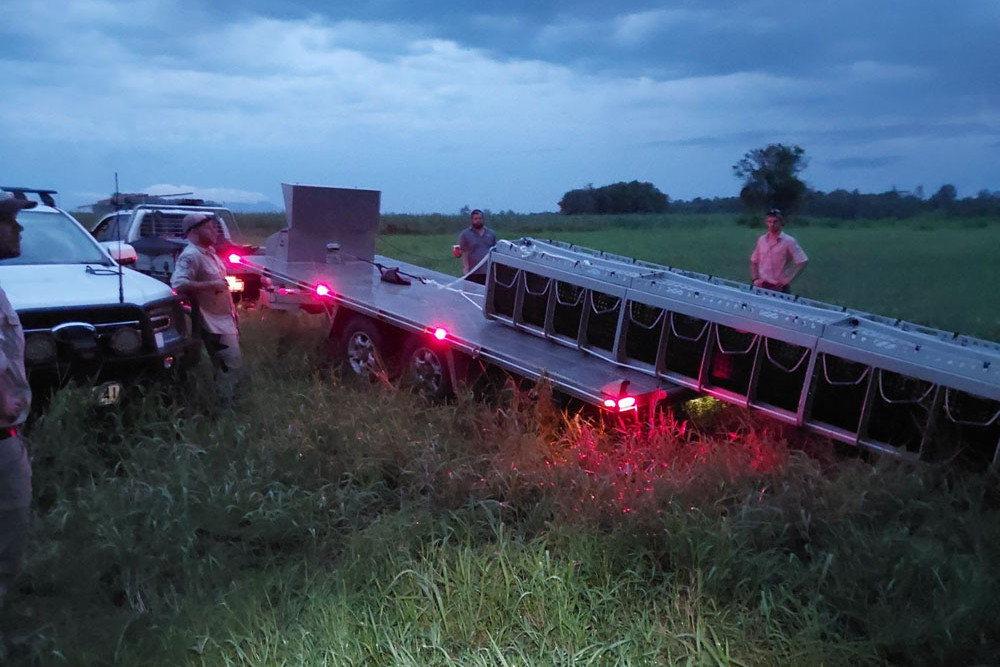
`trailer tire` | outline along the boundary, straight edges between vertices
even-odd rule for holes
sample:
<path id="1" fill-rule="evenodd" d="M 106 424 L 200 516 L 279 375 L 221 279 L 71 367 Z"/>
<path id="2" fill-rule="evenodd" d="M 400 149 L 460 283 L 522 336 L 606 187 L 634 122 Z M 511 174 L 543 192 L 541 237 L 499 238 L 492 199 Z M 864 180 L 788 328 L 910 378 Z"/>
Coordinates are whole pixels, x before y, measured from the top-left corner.
<path id="1" fill-rule="evenodd" d="M 371 382 L 388 379 L 388 369 L 385 362 L 384 338 L 380 329 L 371 319 L 363 316 L 356 316 L 346 323 L 340 335 L 333 346 L 335 354 L 343 364 L 344 370 L 348 375 Z"/>
<path id="2" fill-rule="evenodd" d="M 435 345 L 423 336 L 410 336 L 404 345 L 402 357 L 404 361 L 402 380 L 403 384 L 415 391 L 434 400 L 444 399 L 451 393 L 452 384 L 446 349 L 443 345 Z"/>

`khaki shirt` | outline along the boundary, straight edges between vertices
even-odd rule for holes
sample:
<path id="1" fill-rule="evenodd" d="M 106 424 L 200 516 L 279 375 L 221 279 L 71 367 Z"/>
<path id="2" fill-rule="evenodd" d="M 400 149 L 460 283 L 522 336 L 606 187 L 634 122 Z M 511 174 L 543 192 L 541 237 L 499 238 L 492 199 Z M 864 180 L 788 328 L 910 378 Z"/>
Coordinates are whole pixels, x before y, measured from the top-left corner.
<path id="1" fill-rule="evenodd" d="M 22 424 L 27 419 L 31 402 L 31 390 L 27 379 L 24 361 L 25 345 L 23 331 L 18 315 L 10 303 L 4 291 L 0 287 L 0 399 L 2 403 L 0 413 L 0 428 L 8 428 Z"/>
<path id="2" fill-rule="evenodd" d="M 190 241 L 178 257 L 171 279 L 171 287 L 180 292 L 184 292 L 184 287 L 191 282 L 200 282 L 220 279 L 224 281 L 227 273 L 224 263 L 218 256 L 214 248 L 201 248 Z M 187 293 L 200 314 L 205 330 L 216 334 L 238 334 L 237 315 L 229 288 L 218 290 Z"/>

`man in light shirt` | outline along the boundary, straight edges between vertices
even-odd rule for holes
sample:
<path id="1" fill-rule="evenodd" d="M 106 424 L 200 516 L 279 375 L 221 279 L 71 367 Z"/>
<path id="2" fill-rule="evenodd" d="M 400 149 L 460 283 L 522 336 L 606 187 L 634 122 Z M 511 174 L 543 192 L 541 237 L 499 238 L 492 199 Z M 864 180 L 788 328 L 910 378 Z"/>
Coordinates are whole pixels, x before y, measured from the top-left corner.
<path id="1" fill-rule="evenodd" d="M 234 397 L 242 366 L 237 315 L 227 282 L 225 265 L 215 250 L 219 232 L 214 216 L 207 213 L 190 213 L 183 219 L 182 228 L 189 242 L 178 258 L 171 279 L 171 286 L 181 295 L 191 301 L 196 322 L 214 368 L 217 387 L 222 398 L 229 401 Z"/>
<path id="2" fill-rule="evenodd" d="M 25 444 L 21 436 L 21 430 L 30 410 L 31 392 L 27 379 L 24 361 L 25 341 L 19 317 L 0 286 L 0 605 L 19 572 L 21 560 L 26 541 L 32 492 L 30 463 Z M 21 226 L 16 219 L 18 211 L 36 206 L 36 202 L 17 198 L 8 192 L 0 192 L 0 260 L 21 255 Z"/>
<path id="3" fill-rule="evenodd" d="M 783 232 L 784 218 L 780 210 L 772 208 L 767 215 L 766 221 L 768 232 L 758 238 L 750 259 L 750 269 L 754 286 L 781 292 L 788 292 L 790 283 L 803 271 L 809 259 L 795 239 Z"/>

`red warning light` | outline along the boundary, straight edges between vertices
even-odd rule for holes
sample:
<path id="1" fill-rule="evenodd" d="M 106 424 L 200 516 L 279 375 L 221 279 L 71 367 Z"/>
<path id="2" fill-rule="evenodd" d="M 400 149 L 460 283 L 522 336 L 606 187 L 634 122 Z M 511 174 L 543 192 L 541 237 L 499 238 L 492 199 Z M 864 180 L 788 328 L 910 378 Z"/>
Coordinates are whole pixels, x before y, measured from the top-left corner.
<path id="1" fill-rule="evenodd" d="M 241 256 L 235 253 L 230 253 L 228 257 L 229 262 L 233 264 L 241 264 L 243 260 Z"/>
<path id="2" fill-rule="evenodd" d="M 617 403 L 617 407 L 620 412 L 623 412 L 635 408 L 636 404 L 636 398 L 632 396 L 626 396 L 618 399 Z"/>
<path id="3" fill-rule="evenodd" d="M 448 334 L 447 330 L 442 327 L 438 327 L 433 330 L 433 336 L 438 340 L 445 340 Z"/>
<path id="4" fill-rule="evenodd" d="M 635 409 L 637 405 L 637 400 L 633 395 L 616 398 L 606 398 L 603 402 L 603 406 L 610 410 L 620 412 L 624 412 Z"/>
<path id="5" fill-rule="evenodd" d="M 319 296 L 324 297 L 332 295 L 332 291 L 329 286 L 321 283 L 315 287 L 315 293 Z"/>

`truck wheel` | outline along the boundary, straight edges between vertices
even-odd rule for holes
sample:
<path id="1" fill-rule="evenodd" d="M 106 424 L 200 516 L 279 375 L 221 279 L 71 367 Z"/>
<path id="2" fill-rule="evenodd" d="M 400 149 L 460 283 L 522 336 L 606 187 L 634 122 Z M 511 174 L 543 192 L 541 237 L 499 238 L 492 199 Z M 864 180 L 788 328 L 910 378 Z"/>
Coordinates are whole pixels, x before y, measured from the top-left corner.
<path id="1" fill-rule="evenodd" d="M 343 330 L 338 351 L 345 368 L 351 375 L 374 382 L 380 378 L 387 378 L 387 370 L 383 356 L 384 350 L 382 333 L 372 321 L 364 317 L 356 317 L 347 323 Z"/>
<path id="2" fill-rule="evenodd" d="M 408 339 L 405 345 L 402 357 L 404 361 L 403 374 L 403 381 L 405 385 L 430 398 L 437 400 L 444 398 L 451 393 L 451 379 L 446 354 L 446 350 L 443 346 L 435 345 L 421 336 L 413 336 Z"/>

